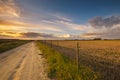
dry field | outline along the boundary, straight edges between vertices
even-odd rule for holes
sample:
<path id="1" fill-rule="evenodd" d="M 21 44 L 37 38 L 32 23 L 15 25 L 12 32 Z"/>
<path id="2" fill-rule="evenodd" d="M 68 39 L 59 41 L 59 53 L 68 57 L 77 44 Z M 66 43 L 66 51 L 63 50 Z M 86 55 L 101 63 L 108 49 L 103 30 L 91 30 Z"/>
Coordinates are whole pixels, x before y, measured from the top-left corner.
<path id="1" fill-rule="evenodd" d="M 98 72 L 100 76 L 100 80 L 120 80 L 120 73 L 119 75 L 120 71 L 120 41 L 118 40 L 96 40 L 82 41 L 66 41 L 68 40 L 62 41 L 57 41 L 53 40 L 55 41 L 45 41 L 45 43 L 49 43 L 50 47 L 52 42 L 52 46 L 56 49 L 62 52 L 67 56 L 71 58 L 75 59 L 76 48 L 77 42 L 79 42 L 79 51 L 80 49 L 79 58 L 79 64 L 81 65 L 85 65 L 90 66 L 93 70 L 94 68 L 94 71 Z"/>
<path id="2" fill-rule="evenodd" d="M 95 40 L 97 41 L 52 41 L 52 44 L 63 47 L 74 49 L 76 49 L 76 46 L 77 42 L 79 42 L 80 52 L 81 53 L 93 56 L 98 57 L 112 61 L 118 63 L 120 62 L 120 41 L 116 40 L 103 41 Z M 50 41 L 49 42 L 50 44 Z"/>
<path id="3" fill-rule="evenodd" d="M 53 44 L 58 45 L 64 47 L 75 49 L 76 49 L 76 43 L 79 42 L 80 50 L 82 53 L 90 55 L 95 57 L 99 57 L 105 59 L 106 59 L 113 62 L 120 63 L 120 41 L 114 40 L 112 41 L 60 41 L 56 42 L 58 41 L 53 41 Z"/>

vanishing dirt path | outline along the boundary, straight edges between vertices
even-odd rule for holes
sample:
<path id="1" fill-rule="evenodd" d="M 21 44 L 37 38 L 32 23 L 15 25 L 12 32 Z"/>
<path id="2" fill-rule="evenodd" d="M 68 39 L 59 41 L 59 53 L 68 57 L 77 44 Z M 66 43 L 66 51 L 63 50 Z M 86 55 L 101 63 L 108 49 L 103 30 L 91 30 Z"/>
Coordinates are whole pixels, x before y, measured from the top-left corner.
<path id="1" fill-rule="evenodd" d="M 43 59 L 41 55 L 38 55 L 42 53 L 37 49 L 37 48 L 34 42 L 31 42 L 11 50 L 3 53 L 1 54 L 0 55 L 0 80 L 50 80 L 47 77 L 46 73 L 45 72 L 45 64 L 44 57 Z"/>

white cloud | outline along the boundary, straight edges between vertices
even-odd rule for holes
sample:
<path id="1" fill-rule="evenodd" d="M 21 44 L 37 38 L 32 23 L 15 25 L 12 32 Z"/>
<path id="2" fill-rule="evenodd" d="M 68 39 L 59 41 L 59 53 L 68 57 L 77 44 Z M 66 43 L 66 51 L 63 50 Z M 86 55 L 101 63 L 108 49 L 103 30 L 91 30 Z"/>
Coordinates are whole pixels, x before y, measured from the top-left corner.
<path id="1" fill-rule="evenodd" d="M 70 34 L 54 34 L 55 37 L 62 38 L 70 38 L 71 37 Z"/>

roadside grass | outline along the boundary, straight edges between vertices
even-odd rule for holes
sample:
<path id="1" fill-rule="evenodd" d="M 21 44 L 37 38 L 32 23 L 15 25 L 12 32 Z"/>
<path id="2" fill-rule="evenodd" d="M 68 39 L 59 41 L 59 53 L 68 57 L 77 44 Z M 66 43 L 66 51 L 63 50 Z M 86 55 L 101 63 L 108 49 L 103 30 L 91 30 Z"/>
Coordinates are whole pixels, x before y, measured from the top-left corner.
<path id="1" fill-rule="evenodd" d="M 12 49 L 23 44 L 27 43 L 29 41 L 21 41 L 23 40 L 19 41 L 13 41 L 15 40 L 8 42 L 0 43 L 0 53 L 4 52 L 5 51 Z"/>
<path id="2" fill-rule="evenodd" d="M 120 49 L 118 48 L 120 48 L 119 44 L 120 42 L 116 41 L 91 41 L 93 43 L 90 43 L 90 41 L 78 41 L 80 42 L 80 47 L 79 52 L 80 50 L 79 57 L 79 61 L 80 65 L 84 65 L 90 67 L 93 71 L 98 73 L 98 79 L 101 80 L 120 80 L 120 73 L 119 75 L 120 71 L 120 51 L 119 53 Z M 56 50 L 60 52 L 64 55 L 70 58 L 71 59 L 75 60 L 76 54 L 75 55 L 76 51 L 76 46 L 75 48 L 76 41 L 52 41 L 52 48 L 54 48 Z M 47 44 L 49 46 L 51 46 L 51 41 L 47 41 L 43 43 Z M 74 48 L 70 48 L 70 47 L 74 46 Z M 111 44 L 111 46 L 109 45 L 107 44 Z M 100 54 L 99 55 L 99 56 L 96 55 Z M 66 45 L 67 43 L 67 47 Z M 103 42 L 105 43 L 102 43 Z M 119 43 L 116 43 L 117 42 Z M 99 46 L 100 45 L 102 46 Z"/>
<path id="3" fill-rule="evenodd" d="M 61 53 L 55 50 L 54 49 L 47 46 L 39 42 L 37 42 L 37 44 L 39 48 L 43 53 L 44 57 L 47 59 L 48 65 L 48 77 L 52 78 L 50 79 L 61 80 L 97 80 L 97 78 L 98 78 L 96 73 L 94 72 L 89 68 L 85 66 L 79 66 L 79 70 L 78 68 L 74 61 L 69 58 L 65 56 Z"/>

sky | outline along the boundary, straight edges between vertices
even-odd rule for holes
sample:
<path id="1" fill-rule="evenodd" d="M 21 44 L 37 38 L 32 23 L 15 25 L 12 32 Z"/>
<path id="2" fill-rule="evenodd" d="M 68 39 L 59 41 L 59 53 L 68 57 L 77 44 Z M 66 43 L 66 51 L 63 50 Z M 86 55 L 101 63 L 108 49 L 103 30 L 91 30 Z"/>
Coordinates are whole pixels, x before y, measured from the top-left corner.
<path id="1" fill-rule="evenodd" d="M 120 39 L 120 4 L 119 6 L 120 0 L 0 0 L 0 39 L 91 39 L 95 38 L 114 39 Z"/>

